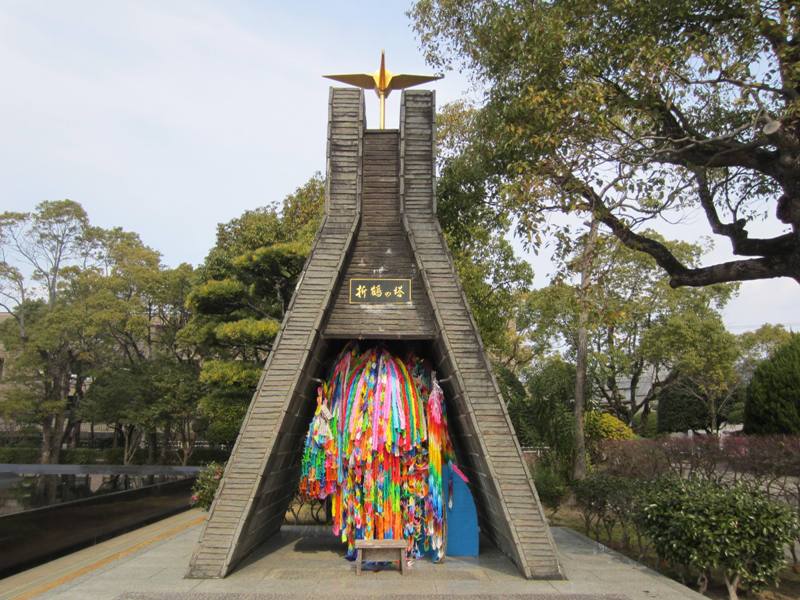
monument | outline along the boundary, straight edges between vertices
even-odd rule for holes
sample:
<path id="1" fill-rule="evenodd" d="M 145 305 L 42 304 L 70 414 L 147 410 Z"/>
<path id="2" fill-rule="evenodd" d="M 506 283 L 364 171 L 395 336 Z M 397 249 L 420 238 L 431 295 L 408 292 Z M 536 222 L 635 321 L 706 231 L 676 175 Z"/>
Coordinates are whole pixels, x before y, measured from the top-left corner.
<path id="1" fill-rule="evenodd" d="M 351 340 L 378 340 L 397 346 L 405 346 L 428 358 L 440 376 L 458 465 L 469 480 L 478 510 L 481 532 L 508 556 L 526 578 L 561 578 L 554 544 L 534 487 L 436 217 L 434 169 L 435 96 L 431 90 L 404 90 L 401 99 L 399 129 L 366 129 L 363 89 L 331 88 L 329 98 L 325 214 L 238 437 L 188 571 L 188 577 L 207 578 L 224 577 L 257 546 L 279 531 L 287 508 L 297 489 L 304 438 L 316 407 L 314 389 L 344 345 Z M 391 75 L 382 59 L 379 71 L 360 80 L 333 77 L 378 92 L 382 104 L 388 92 L 434 79 L 426 76 Z"/>

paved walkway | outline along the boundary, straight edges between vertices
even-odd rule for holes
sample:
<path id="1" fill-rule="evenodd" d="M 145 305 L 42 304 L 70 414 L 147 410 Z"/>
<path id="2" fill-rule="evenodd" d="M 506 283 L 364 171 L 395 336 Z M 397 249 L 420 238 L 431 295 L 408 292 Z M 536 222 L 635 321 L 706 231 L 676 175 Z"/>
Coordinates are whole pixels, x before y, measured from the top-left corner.
<path id="1" fill-rule="evenodd" d="M 405 578 L 393 570 L 365 573 L 357 578 L 352 564 L 344 559 L 341 546 L 327 531 L 299 532 L 298 528 L 286 527 L 281 534 L 261 547 L 239 569 L 223 580 L 195 580 L 182 578 L 197 539 L 204 514 L 194 510 L 175 516 L 0 581 L 0 598 L 19 600 L 34 598 L 113 600 L 178 600 L 184 598 L 211 600 L 267 600 L 283 598 L 310 598 L 359 597 L 405 598 L 427 596 L 426 600 L 458 596 L 477 598 L 530 598 L 542 600 L 636 600 L 640 599 L 667 600 L 702 599 L 701 595 L 568 529 L 553 528 L 561 564 L 568 579 L 564 581 L 528 581 L 522 578 L 509 560 L 494 549 L 485 550 L 477 560 L 448 557 L 443 564 L 435 565 L 426 560 L 417 561 Z"/>

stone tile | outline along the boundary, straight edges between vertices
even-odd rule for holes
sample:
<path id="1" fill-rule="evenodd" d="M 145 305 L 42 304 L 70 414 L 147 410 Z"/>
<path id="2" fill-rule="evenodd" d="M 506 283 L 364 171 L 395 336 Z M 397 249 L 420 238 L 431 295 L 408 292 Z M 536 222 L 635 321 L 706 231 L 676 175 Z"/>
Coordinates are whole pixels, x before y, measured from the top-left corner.
<path id="1" fill-rule="evenodd" d="M 420 597 L 429 600 L 460 595 L 491 598 L 516 594 L 564 597 L 626 597 L 632 600 L 680 600 L 703 597 L 673 581 L 574 532 L 554 528 L 553 533 L 568 581 L 526 581 L 508 559 L 492 548 L 484 548 L 479 558 L 448 557 L 441 565 L 424 560 L 417 560 L 405 577 L 391 567 L 379 572 L 368 572 L 356 577 L 353 563 L 344 560 L 341 544 L 330 536 L 302 536 L 298 530 L 285 532 L 256 550 L 241 567 L 224 580 L 183 579 L 185 571 L 199 533 L 198 526 L 171 539 L 162 541 L 57 588 L 43 597 L 70 600 L 74 598 L 114 598 L 126 593 L 165 594 L 168 599 L 200 594 L 199 598 L 226 598 L 230 600 L 287 596 L 298 598 L 374 597 L 390 595 Z"/>

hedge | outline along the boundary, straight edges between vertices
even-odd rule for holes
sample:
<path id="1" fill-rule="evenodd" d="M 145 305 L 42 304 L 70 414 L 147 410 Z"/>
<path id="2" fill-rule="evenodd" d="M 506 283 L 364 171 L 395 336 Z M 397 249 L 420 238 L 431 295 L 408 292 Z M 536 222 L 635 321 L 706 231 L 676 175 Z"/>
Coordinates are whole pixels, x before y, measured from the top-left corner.
<path id="1" fill-rule="evenodd" d="M 118 465 L 123 464 L 123 452 L 122 448 L 112 449 L 77 448 L 61 450 L 60 464 L 105 464 Z M 40 462 L 40 449 L 36 447 L 0 447 L 0 463 L 7 464 L 35 464 Z M 193 466 L 200 466 L 214 461 L 225 462 L 229 456 L 229 451 L 216 448 L 201 448 L 195 449 L 188 463 Z M 148 451 L 141 449 L 137 452 L 131 464 L 146 464 Z M 168 454 L 168 464 L 175 465 L 180 463 L 175 451 Z"/>

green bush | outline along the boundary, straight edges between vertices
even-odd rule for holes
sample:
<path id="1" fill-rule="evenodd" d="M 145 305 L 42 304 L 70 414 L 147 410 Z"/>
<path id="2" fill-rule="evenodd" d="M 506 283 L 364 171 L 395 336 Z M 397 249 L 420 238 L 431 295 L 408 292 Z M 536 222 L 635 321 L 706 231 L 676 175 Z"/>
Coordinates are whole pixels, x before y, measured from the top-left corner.
<path id="1" fill-rule="evenodd" d="M 544 505 L 552 510 L 555 515 L 561 504 L 566 497 L 569 490 L 566 480 L 559 471 L 546 464 L 539 464 L 534 471 L 534 481 L 539 498 Z"/>
<path id="2" fill-rule="evenodd" d="M 572 406 L 574 395 L 575 366 L 557 357 L 548 359 L 529 374 L 527 385 L 530 404 L 523 414 L 528 429 L 533 435 L 535 444 L 546 446 L 551 450 L 547 460 L 567 472 L 571 471 L 574 451 L 574 434 L 575 426 Z"/>
<path id="3" fill-rule="evenodd" d="M 224 465 L 216 462 L 211 462 L 199 474 L 193 487 L 192 504 L 201 508 L 206 511 L 210 508 L 224 472 Z"/>
<path id="4" fill-rule="evenodd" d="M 636 435 L 630 427 L 618 418 L 608 413 L 603 413 L 596 411 L 590 411 L 585 414 L 584 420 L 585 444 L 590 458 L 594 463 L 601 459 L 601 447 L 603 442 L 613 440 L 619 441 L 636 439 Z"/>
<path id="5" fill-rule="evenodd" d="M 41 454 L 39 448 L 23 447 L 0 447 L 0 463 L 9 464 L 34 464 L 39 462 Z"/>
<path id="6" fill-rule="evenodd" d="M 31 431 L 26 429 L 25 430 L 16 432 L 6 432 L 0 433 L 0 447 L 34 447 L 41 441 L 41 434 L 35 430 Z"/>
<path id="7" fill-rule="evenodd" d="M 702 430 L 708 430 L 710 426 L 710 418 L 706 403 L 695 395 L 689 392 L 685 385 L 672 385 L 661 391 L 657 396 L 658 408 L 657 427 L 658 433 L 684 432 Z"/>
<path id="8" fill-rule="evenodd" d="M 537 444 L 537 438 L 535 428 L 530 421 L 529 415 L 531 411 L 529 398 L 524 386 L 514 372 L 502 365 L 494 365 L 495 377 L 505 402 L 520 445 L 525 446 L 532 446 Z"/>
<path id="9" fill-rule="evenodd" d="M 62 450 L 60 460 L 61 464 L 100 464 L 119 465 L 123 464 L 124 450 L 121 448 L 96 449 L 98 448 L 76 448 Z M 146 453 L 138 450 L 132 464 L 143 464 L 146 457 Z"/>
<path id="10" fill-rule="evenodd" d="M 622 545 L 629 549 L 632 536 L 636 536 L 640 552 L 642 551 L 642 538 L 635 515 L 640 511 L 644 482 L 600 472 L 594 472 L 582 480 L 574 481 L 572 485 L 577 506 L 584 520 L 584 528 L 587 535 L 591 535 L 598 541 L 605 537 L 607 543 L 612 543 L 615 528 L 619 527 L 622 533 Z"/>
<path id="11" fill-rule="evenodd" d="M 202 466 L 214 462 L 225 463 L 228 459 L 230 455 L 230 450 L 218 448 L 206 448 L 200 447 L 194 449 L 189 460 L 189 465 L 194 466 Z"/>
<path id="12" fill-rule="evenodd" d="M 633 419 L 633 430 L 640 436 L 646 438 L 655 438 L 658 434 L 658 415 L 657 411 L 651 410 L 643 420 L 642 413 L 636 413 Z"/>
<path id="13" fill-rule="evenodd" d="M 124 450 L 120 448 L 72 448 L 62 450 L 60 457 L 61 464 L 95 464 L 122 465 Z M 0 447 L 0 463 L 17 464 L 35 464 L 40 462 L 40 451 L 38 447 L 13 447 Z M 201 448 L 194 449 L 188 465 L 201 466 L 213 461 L 225 462 L 231 451 L 218 448 Z M 144 449 L 137 449 L 131 464 L 138 465 L 146 464 L 148 452 Z M 170 451 L 167 456 L 167 463 L 171 465 L 180 464 L 177 454 Z"/>
<path id="14" fill-rule="evenodd" d="M 793 334 L 788 342 L 777 348 L 771 357 L 760 363 L 755 370 L 748 387 L 744 415 L 744 428 L 746 433 L 767 434 L 800 434 L 800 334 Z"/>
<path id="15" fill-rule="evenodd" d="M 785 564 L 784 548 L 795 539 L 798 527 L 797 519 L 788 506 L 771 501 L 762 494 L 741 486 L 721 486 L 705 480 L 665 478 L 648 487 L 644 504 L 637 514 L 637 521 L 642 530 L 652 543 L 659 557 L 678 567 L 687 568 L 706 578 L 718 570 L 723 575 L 731 599 L 735 599 L 740 586 L 757 591 L 777 581 L 778 574 Z"/>

